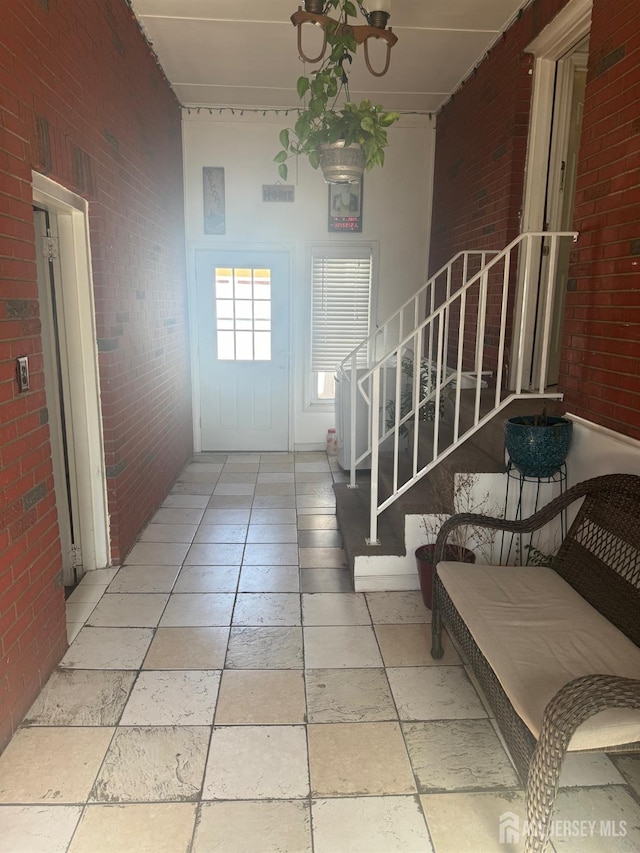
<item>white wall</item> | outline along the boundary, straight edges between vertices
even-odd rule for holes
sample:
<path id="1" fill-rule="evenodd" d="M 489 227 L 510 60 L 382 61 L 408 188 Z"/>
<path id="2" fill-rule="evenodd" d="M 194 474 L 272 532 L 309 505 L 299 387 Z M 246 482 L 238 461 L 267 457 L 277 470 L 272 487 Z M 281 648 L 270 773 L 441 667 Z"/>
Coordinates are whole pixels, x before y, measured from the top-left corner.
<path id="1" fill-rule="evenodd" d="M 186 218 L 190 289 L 194 293 L 193 257 L 196 249 L 238 248 L 287 248 L 291 255 L 292 401 L 292 448 L 323 447 L 327 428 L 334 425 L 334 412 L 308 406 L 309 278 L 309 249 L 313 244 L 374 242 L 377 250 L 378 267 L 374 274 L 378 285 L 375 321 L 381 322 L 417 290 L 426 278 L 434 141 L 434 133 L 427 116 L 406 116 L 390 130 L 385 166 L 365 175 L 363 197 L 363 230 L 361 234 L 328 234 L 328 188 L 319 172 L 312 170 L 306 160 L 289 160 L 289 182 L 295 185 L 295 203 L 262 203 L 262 185 L 278 182 L 277 166 L 272 159 L 279 150 L 278 135 L 281 128 L 293 124 L 294 115 L 253 112 L 185 112 L 183 118 Z M 216 166 L 225 168 L 226 235 L 213 236 L 203 234 L 202 166 Z"/>
<path id="2" fill-rule="evenodd" d="M 566 416 L 574 422 L 571 446 L 567 458 L 568 482 L 569 487 L 590 478 L 611 473 L 623 473 L 640 475 L 640 441 L 628 437 L 575 416 L 570 414 Z"/>

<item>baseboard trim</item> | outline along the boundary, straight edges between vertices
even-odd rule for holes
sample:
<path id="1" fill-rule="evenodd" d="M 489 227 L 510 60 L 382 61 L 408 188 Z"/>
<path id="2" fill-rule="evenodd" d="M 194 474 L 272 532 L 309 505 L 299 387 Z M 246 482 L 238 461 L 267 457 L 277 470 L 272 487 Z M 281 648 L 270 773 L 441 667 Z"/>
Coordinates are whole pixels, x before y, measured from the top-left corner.
<path id="1" fill-rule="evenodd" d="M 399 591 L 416 590 L 420 589 L 419 580 L 416 572 L 403 574 L 392 574 L 360 575 L 354 578 L 354 586 L 356 592 L 370 592 Z"/>

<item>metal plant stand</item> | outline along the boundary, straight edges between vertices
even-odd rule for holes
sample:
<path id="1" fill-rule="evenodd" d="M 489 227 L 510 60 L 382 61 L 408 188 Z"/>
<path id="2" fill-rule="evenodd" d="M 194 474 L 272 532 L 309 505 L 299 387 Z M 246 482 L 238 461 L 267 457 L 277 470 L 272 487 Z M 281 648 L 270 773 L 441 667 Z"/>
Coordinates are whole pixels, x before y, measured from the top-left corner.
<path id="1" fill-rule="evenodd" d="M 560 495 L 565 494 L 567 481 L 567 467 L 565 461 L 558 471 L 548 477 L 531 477 L 523 475 L 509 459 L 507 470 L 507 477 L 504 508 L 504 515 L 506 519 L 508 513 L 510 486 L 514 480 L 518 482 L 514 484 L 518 491 L 518 500 L 513 520 L 522 520 L 523 496 L 526 484 L 532 484 L 535 488 L 535 498 L 533 508 L 529 514 L 534 514 L 538 511 L 540 500 L 540 490 L 542 484 L 558 483 L 560 487 Z M 500 563 L 505 564 L 509 562 L 515 538 L 519 537 L 521 564 L 528 565 L 533 533 L 528 533 L 528 542 L 523 544 L 523 535 L 503 531 L 502 535 L 500 555 Z M 566 537 L 567 529 L 567 513 L 566 508 L 560 514 L 561 542 Z M 522 557 L 526 550 L 526 557 Z"/>

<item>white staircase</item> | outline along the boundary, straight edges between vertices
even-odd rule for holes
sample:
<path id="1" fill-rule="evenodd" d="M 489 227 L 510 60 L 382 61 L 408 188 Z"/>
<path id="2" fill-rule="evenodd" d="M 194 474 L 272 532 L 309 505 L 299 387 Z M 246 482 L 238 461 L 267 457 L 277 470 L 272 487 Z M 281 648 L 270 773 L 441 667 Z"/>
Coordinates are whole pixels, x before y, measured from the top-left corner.
<path id="1" fill-rule="evenodd" d="M 546 366 L 552 326 L 553 291 L 561 240 L 577 239 L 575 232 L 528 232 L 521 235 L 500 252 L 464 252 L 457 255 L 435 275 L 383 325 L 375 330 L 338 368 L 339 387 L 349 390 L 349 432 L 346 438 L 350 489 L 367 489 L 366 501 L 360 494 L 358 500 L 367 504 L 369 516 L 367 546 L 379 544 L 379 525 L 387 512 L 448 457 L 455 459 L 461 447 L 517 399 L 531 398 L 556 400 L 562 396 L 546 388 Z M 531 361 L 523 343 L 539 282 L 546 299 L 537 320 L 541 354 L 536 375 L 527 375 Z M 357 469 L 370 466 L 370 481 L 358 483 Z M 366 548 L 359 560 L 375 561 L 375 548 Z M 522 342 L 515 353 L 510 345 L 513 339 Z M 512 296 L 517 290 L 522 295 L 517 306 Z M 405 541 L 403 551 L 412 544 Z"/>

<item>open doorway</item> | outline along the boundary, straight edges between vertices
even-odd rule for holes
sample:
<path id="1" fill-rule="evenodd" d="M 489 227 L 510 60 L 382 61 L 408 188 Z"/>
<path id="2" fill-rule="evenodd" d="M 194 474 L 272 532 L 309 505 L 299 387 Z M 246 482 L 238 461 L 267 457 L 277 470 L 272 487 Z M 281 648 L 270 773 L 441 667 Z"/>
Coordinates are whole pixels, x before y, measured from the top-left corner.
<path id="1" fill-rule="evenodd" d="M 550 148 L 544 215 L 544 230 L 554 232 L 571 231 L 573 226 L 578 155 L 583 115 L 586 82 L 589 40 L 587 36 L 556 63 L 556 76 L 552 114 Z M 552 320 L 546 368 L 547 387 L 557 386 L 559 371 L 562 329 L 570 260 L 571 242 L 565 239 L 560 244 L 554 286 L 551 296 L 538 292 L 537 314 L 533 345 L 533 375 L 539 375 L 543 353 L 539 332 L 546 307 L 546 298 L 552 298 Z M 548 263 L 548 256 L 543 255 L 542 260 L 543 267 Z M 540 280 L 547 280 L 543 273 Z"/>
<path id="2" fill-rule="evenodd" d="M 75 586 L 83 573 L 81 532 L 78 525 L 79 514 L 69 379 L 66 333 L 62 300 L 57 217 L 45 208 L 34 206 L 34 219 L 44 373 L 57 514 L 61 545 L 63 580 L 65 587 Z"/>
<path id="3" fill-rule="evenodd" d="M 86 201 L 41 175 L 33 173 L 34 220 L 46 395 L 57 511 L 63 560 L 63 581 L 65 586 L 74 586 L 86 571 L 108 566 L 110 562 L 106 486 L 99 391 L 96 338 L 88 234 L 88 209 Z"/>
<path id="4" fill-rule="evenodd" d="M 521 231 L 573 231 L 576 178 L 586 81 L 591 13 L 591 0 L 571 0 L 527 49 L 535 55 L 534 79 Z M 523 376 L 546 376 L 546 387 L 552 389 L 558 382 L 565 300 L 568 283 L 571 242 L 567 239 L 561 241 L 552 291 L 532 288 L 527 306 L 519 298 L 517 304 L 528 319 L 522 332 L 523 340 L 514 342 L 516 348 L 521 345 L 529 360 Z M 551 331 L 547 351 L 543 353 L 542 338 L 543 317 L 548 309 L 551 314 Z M 540 281 L 548 281 L 544 269 L 549 262 L 546 247 L 540 246 Z M 520 325 L 518 321 L 515 326 L 519 333 Z"/>

